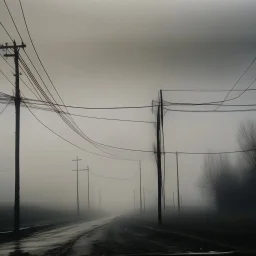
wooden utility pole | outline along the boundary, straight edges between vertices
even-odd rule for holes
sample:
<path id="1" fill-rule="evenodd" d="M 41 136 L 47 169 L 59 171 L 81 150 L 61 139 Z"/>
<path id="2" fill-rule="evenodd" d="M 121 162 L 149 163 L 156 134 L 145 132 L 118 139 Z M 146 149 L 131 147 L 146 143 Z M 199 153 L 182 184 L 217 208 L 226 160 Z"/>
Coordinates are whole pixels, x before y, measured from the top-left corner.
<path id="1" fill-rule="evenodd" d="M 17 235 L 20 229 L 20 103 L 21 101 L 19 83 L 19 51 L 22 47 L 23 50 L 26 46 L 22 41 L 22 45 L 17 45 L 15 41 L 13 41 L 13 45 L 4 44 L 6 45 L 0 45 L 0 49 L 2 49 L 6 50 L 6 54 L 3 55 L 6 57 L 12 57 L 14 58 L 15 68 L 15 108 L 16 112 L 15 125 L 15 193 L 14 214 L 14 231 Z M 9 54 L 7 54 L 8 49 L 13 50 L 13 53 Z"/>
<path id="2" fill-rule="evenodd" d="M 76 165 L 77 169 L 72 171 L 76 171 L 77 173 L 77 213 L 78 217 L 80 214 L 79 199 L 79 174 L 78 176 L 79 171 L 87 171 L 85 170 L 87 169 L 81 169 L 79 170 L 78 167 L 78 161 L 80 161 L 83 159 L 78 159 L 78 157 L 75 159 L 71 161 L 76 161 Z"/>
<path id="3" fill-rule="evenodd" d="M 142 184 L 141 179 L 141 161 L 139 161 L 140 169 L 140 213 L 142 213 L 142 185 L 141 182 Z"/>
<path id="4" fill-rule="evenodd" d="M 158 222 L 161 226 L 162 222 L 162 208 L 161 204 L 162 198 L 161 194 L 162 190 L 162 176 L 161 159 L 161 133 L 160 116 L 160 107 L 158 104 L 157 117 L 157 160 L 158 178 Z"/>
<path id="5" fill-rule="evenodd" d="M 180 198 L 179 183 L 179 172 L 178 157 L 178 152 L 176 152 L 176 159 L 177 173 L 177 200 L 178 208 L 178 212 L 180 212 Z"/>
<path id="6" fill-rule="evenodd" d="M 163 210 L 165 211 L 166 206 L 165 195 L 166 197 L 165 188 L 165 181 L 166 171 L 165 150 L 164 132 L 164 121 L 163 104 L 163 99 L 162 90 L 160 90 L 160 99 L 161 115 L 161 121 L 162 135 L 162 139 L 163 155 L 163 182 L 162 186 L 163 200 Z"/>
<path id="7" fill-rule="evenodd" d="M 134 207 L 134 211 L 136 208 L 136 203 L 135 190 L 133 190 L 133 195 Z"/>
<path id="8" fill-rule="evenodd" d="M 99 208 L 101 211 L 101 190 L 99 188 Z"/>
<path id="9" fill-rule="evenodd" d="M 88 166 L 87 165 L 87 170 L 86 168 L 88 175 L 88 180 L 87 178 L 88 182 L 88 186 L 87 184 L 88 188 L 88 192 L 87 195 L 88 199 L 87 197 L 88 205 L 88 209 L 90 209 L 90 171 Z"/>
<path id="10" fill-rule="evenodd" d="M 145 190 L 143 186 L 143 202 L 144 210 L 143 208 L 144 212 L 146 211 L 145 204 L 146 206 L 145 201 Z"/>

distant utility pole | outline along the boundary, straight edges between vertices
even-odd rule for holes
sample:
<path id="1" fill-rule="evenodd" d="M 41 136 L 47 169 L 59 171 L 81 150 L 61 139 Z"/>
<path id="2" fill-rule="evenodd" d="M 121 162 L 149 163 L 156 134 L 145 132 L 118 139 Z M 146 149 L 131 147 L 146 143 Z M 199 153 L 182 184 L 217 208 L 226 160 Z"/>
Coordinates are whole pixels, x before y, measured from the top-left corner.
<path id="1" fill-rule="evenodd" d="M 141 161 L 139 161 L 140 169 L 140 212 L 142 212 L 142 190 L 141 177 Z"/>
<path id="2" fill-rule="evenodd" d="M 165 185 L 166 169 L 165 152 L 165 148 L 164 131 L 164 121 L 163 104 L 163 99 L 162 90 L 160 90 L 160 99 L 161 115 L 161 121 L 162 135 L 162 139 L 163 155 L 163 182 L 162 186 L 163 200 L 163 209 L 165 212 L 166 204 L 165 198 L 166 196 L 165 189 Z"/>
<path id="3" fill-rule="evenodd" d="M 19 83 L 19 51 L 22 47 L 23 50 L 26 46 L 22 41 L 22 45 L 17 45 L 15 41 L 13 41 L 13 45 L 8 45 L 7 43 L 4 45 L 0 45 L 0 49 L 2 49 L 6 50 L 6 54 L 3 55 L 6 57 L 12 57 L 14 58 L 15 68 L 15 108 L 16 112 L 15 137 L 15 193 L 14 214 L 14 231 L 17 235 L 20 229 L 20 103 L 21 101 Z M 13 53 L 9 54 L 7 53 L 8 49 L 13 50 Z"/>
<path id="4" fill-rule="evenodd" d="M 178 212 L 180 212 L 180 197 L 179 182 L 179 172 L 178 157 L 178 152 L 176 152 L 176 159 L 177 173 L 177 198 L 178 208 Z"/>
<path id="5" fill-rule="evenodd" d="M 76 171 L 77 173 L 77 214 L 79 217 L 80 213 L 79 200 L 79 174 L 78 176 L 79 171 L 87 171 L 85 170 L 87 169 L 81 169 L 79 170 L 78 167 L 78 161 L 80 161 L 83 159 L 78 159 L 78 157 L 75 159 L 71 161 L 76 161 L 77 165 L 76 163 L 77 169 L 72 171 Z"/>
<path id="6" fill-rule="evenodd" d="M 173 191 L 173 205 L 175 209 L 175 196 Z"/>
<path id="7" fill-rule="evenodd" d="M 144 212 L 146 211 L 145 204 L 146 206 L 145 201 L 145 190 L 143 186 L 143 202 L 144 208 Z"/>
<path id="8" fill-rule="evenodd" d="M 161 158 L 161 130 L 160 121 L 161 123 L 160 114 L 160 107 L 158 103 L 157 118 L 157 158 L 158 182 L 158 222 L 161 226 L 162 222 L 162 208 L 161 204 L 162 198 L 161 194 L 162 190 L 162 177 Z"/>
<path id="9" fill-rule="evenodd" d="M 87 205 L 89 210 L 90 208 L 90 171 L 88 165 L 87 168 L 84 170 L 87 170 L 88 176 L 87 180 L 88 182 L 87 187 L 88 191 L 87 196 Z"/>
<path id="10" fill-rule="evenodd" d="M 101 190 L 99 188 L 99 208 L 101 211 Z"/>
<path id="11" fill-rule="evenodd" d="M 136 203 L 135 190 L 133 190 L 133 195 L 134 207 L 134 211 L 136 208 Z"/>

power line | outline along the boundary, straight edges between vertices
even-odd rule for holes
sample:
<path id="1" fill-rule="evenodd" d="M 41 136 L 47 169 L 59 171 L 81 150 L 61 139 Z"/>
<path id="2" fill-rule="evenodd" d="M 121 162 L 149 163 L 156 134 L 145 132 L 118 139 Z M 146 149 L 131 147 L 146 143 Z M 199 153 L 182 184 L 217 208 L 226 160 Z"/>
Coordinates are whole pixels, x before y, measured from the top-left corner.
<path id="1" fill-rule="evenodd" d="M 168 92 L 199 92 L 206 93 L 217 92 L 215 93 L 222 92 L 228 92 L 231 90 L 223 89 L 207 89 L 209 90 L 205 89 L 163 89 L 162 91 L 166 92 L 170 91 Z M 240 92 L 244 90 L 240 89 L 233 89 L 232 91 L 236 92 Z M 249 91 L 256 91 L 256 89 L 249 89 Z"/>
<path id="2" fill-rule="evenodd" d="M 150 121 L 137 120 L 125 119 L 109 118 L 98 117 L 92 116 L 78 115 L 80 114 L 69 113 L 70 115 L 79 117 L 83 117 L 93 119 L 103 120 L 112 121 L 130 122 L 135 123 L 142 123 L 153 124 L 156 122 Z M 65 111 L 64 113 L 66 113 Z"/>
<path id="3" fill-rule="evenodd" d="M 114 109 L 133 108 L 151 108 L 153 107 L 152 106 L 133 106 L 127 107 L 129 106 L 123 107 L 106 107 L 102 108 L 98 107 L 88 107 L 69 105 L 63 105 L 57 104 L 57 106 L 64 106 L 68 108 L 82 109 L 91 110 L 98 109 L 109 110 Z M 177 106 L 215 106 L 217 105 L 216 102 L 202 103 L 198 103 L 182 102 L 178 102 L 170 103 L 172 102 L 163 101 L 168 104 L 164 104 L 164 106 L 172 106 L 170 105 Z M 256 106 L 256 104 L 230 104 L 228 105 L 221 105 L 224 107 L 241 107 L 252 106 Z M 44 105 L 47 103 L 44 101 L 40 101 L 33 99 L 25 98 L 23 99 L 27 101 L 25 102 L 35 102 L 31 104 L 40 105 Z M 153 106 L 154 107 L 155 107 L 159 106 L 157 105 L 159 104 Z M 36 103 L 38 102 L 45 102 L 43 103 Z M 217 103 L 219 102 L 218 100 Z"/>
<path id="4" fill-rule="evenodd" d="M 45 67 L 42 62 L 36 49 L 30 33 L 27 23 L 25 15 L 21 1 L 22 0 L 19 0 L 20 5 L 22 12 L 23 17 L 27 31 L 28 34 L 34 50 L 39 61 L 43 69 L 52 85 L 54 89 L 61 101 L 64 106 L 65 104 L 63 100 L 58 92 L 49 75 Z M 106 152 L 95 145 L 96 143 L 87 136 L 84 133 L 75 122 L 72 117 L 69 113 L 68 109 L 65 106 L 68 115 L 71 121 L 70 125 L 72 122 L 76 128 L 77 129 L 79 130 L 78 134 L 82 137 L 86 137 L 86 140 L 96 147 L 97 148 L 103 152 L 108 154 L 110 155 L 112 155 L 107 152 Z M 47 89 L 49 93 L 50 93 L 48 89 Z M 57 103 L 56 100 L 55 103 Z M 82 134 L 83 136 L 80 135 Z"/>
<path id="5" fill-rule="evenodd" d="M 44 70 L 47 76 L 55 90 L 59 97 L 64 107 L 66 108 L 67 114 L 69 114 L 67 107 L 66 107 L 64 102 L 61 97 L 53 83 L 51 79 L 42 62 L 36 49 L 31 36 L 27 23 L 24 11 L 22 5 L 21 0 L 19 0 L 20 6 L 22 11 L 23 17 L 26 27 L 28 34 L 34 50 L 40 63 Z M 70 115 L 70 118 L 74 124 L 78 129 L 87 139 L 88 140 L 90 140 L 93 145 L 99 149 L 95 144 L 101 145 L 98 143 L 92 140 L 84 134 L 72 118 Z M 102 151 L 106 153 L 108 152 Z"/>
<path id="6" fill-rule="evenodd" d="M 21 1 L 22 0 L 19 0 L 20 6 L 21 8 L 24 21 L 28 35 L 34 50 L 39 61 L 46 74 L 52 85 L 55 91 L 63 104 L 64 105 L 65 105 L 61 97 L 52 81 L 42 62 L 36 49 L 30 33 L 27 23 L 25 15 Z M 69 111 L 66 108 L 67 112 Z"/>
<path id="7" fill-rule="evenodd" d="M 49 94 L 55 103 L 57 104 L 57 102 L 54 97 L 49 90 L 46 84 L 42 78 L 42 77 L 37 69 L 31 59 L 28 55 L 26 51 L 24 51 L 26 56 L 36 72 L 41 81 Z M 32 75 L 34 78 L 34 80 L 36 80 L 30 69 L 28 67 L 26 63 L 22 57 L 20 55 L 21 63 L 26 70 L 27 67 L 27 73 L 29 70 L 30 75 L 28 74 L 31 78 Z M 48 101 L 45 102 L 52 105 L 53 104 L 52 100 L 48 97 Z M 38 87 L 41 87 L 38 82 L 37 81 Z M 45 95 L 48 95 L 46 94 L 45 93 L 44 98 L 47 100 Z M 33 81 L 34 83 L 36 82 L 34 81 Z M 41 93 L 43 96 L 42 92 Z"/>
<path id="8" fill-rule="evenodd" d="M 85 150 L 69 141 L 64 138 L 56 133 L 48 127 L 41 122 L 26 105 L 29 110 L 37 120 L 49 130 L 59 137 L 63 139 L 67 142 L 83 150 Z M 131 149 L 127 149 L 119 147 L 110 146 L 102 143 L 95 143 L 101 145 L 108 147 L 131 151 L 148 152 L 154 152 L 152 151 L 143 150 Z M 85 108 L 88 109 L 109 109 L 138 108 L 144 108 L 153 107 L 151 106 L 141 106 L 137 107 L 124 107 L 104 108 Z M 5 0 L 4 1 L 4 2 L 12 20 L 17 32 L 19 35 L 21 40 L 23 41 L 15 22 L 13 18 L 9 8 Z M 250 86 L 243 91 L 240 95 L 234 98 L 227 100 L 220 101 L 221 105 L 224 102 L 236 99 L 237 98 L 244 94 L 249 88 L 256 80 L 256 77 L 255 79 Z M 217 154 L 224 153 L 229 153 L 246 152 L 244 151 L 234 151 L 232 152 L 220 152 Z M 187 154 L 207 154 L 205 153 L 192 153 L 184 152 L 180 152 L 178 153 Z M 29 35 L 30 35 L 26 22 L 23 10 L 22 5 L 21 6 L 25 22 Z M 30 58 L 28 56 L 26 52 L 25 53 L 26 55 L 35 69 L 36 69 Z M 54 100 L 54 98 L 49 91 L 47 87 L 46 88 Z M 50 79 L 44 67 L 43 67 L 49 79 Z M 37 53 L 37 57 L 38 57 L 41 64 L 42 64 L 38 55 Z M 30 39 L 33 45 L 33 43 L 31 37 L 30 38 Z M 57 106 L 61 106 L 60 104 L 56 104 Z M 105 157 L 107 156 L 100 155 L 100 156 Z M 174 153 L 172 152 L 165 152 L 168 153 Z M 217 102 L 211 102 L 214 103 L 219 103 Z M 206 153 L 209 154 L 214 154 L 212 153 Z M 40 77 L 41 77 L 38 72 L 37 72 Z M 94 154 L 98 155 L 99 154 L 93 153 Z M 54 86 L 55 90 L 57 89 Z M 134 160 L 130 160 L 128 161 L 132 161 Z M 89 151 L 86 151 L 87 152 L 89 153 Z M 65 106 L 64 103 L 63 106 Z M 41 79 L 43 82 L 42 78 Z M 77 107 L 80 108 L 82 107 Z M 251 151 L 253 150 L 248 150 Z M 106 157 L 109 158 L 111 157 Z"/>
<path id="9" fill-rule="evenodd" d="M 6 2 L 6 0 L 4 0 L 5 5 L 8 11 L 13 23 L 20 38 L 23 43 L 23 40 L 21 35 L 18 29 L 13 17 L 9 8 Z M 49 90 L 43 80 L 33 63 L 29 57 L 26 51 L 23 49 L 27 57 L 36 71 L 41 80 L 45 86 L 48 92 L 52 97 L 54 100 L 54 98 L 51 94 Z M 5 30 L 8 35 L 10 34 L 8 32 L 3 25 L 2 23 L 2 26 Z M 9 36 L 11 40 L 12 40 L 10 36 Z M 57 103 L 56 100 L 55 102 Z M 21 59 L 21 56 L 20 57 Z"/>
<path id="10" fill-rule="evenodd" d="M 169 103 L 164 105 L 165 106 L 215 106 L 219 104 L 211 103 L 193 103 L 187 102 L 189 103 L 183 102 L 176 102 L 172 103 L 170 102 L 164 101 L 165 103 Z M 243 107 L 256 106 L 256 104 L 230 104 L 226 105 L 222 105 L 222 107 Z"/>
<path id="11" fill-rule="evenodd" d="M 10 39 L 12 41 L 13 40 L 9 33 L 1 21 L 0 23 L 2 27 L 3 28 Z"/>
<path id="12" fill-rule="evenodd" d="M 14 83 L 12 82 L 11 81 L 4 73 L 0 68 L 0 71 L 4 77 L 8 80 L 8 82 L 14 86 Z"/>
<path id="13" fill-rule="evenodd" d="M 223 103 L 227 98 L 232 91 L 235 87 L 240 81 L 242 78 L 250 68 L 252 66 L 256 59 L 256 57 L 254 57 L 254 58 L 250 64 L 238 79 L 231 89 L 230 90 L 226 95 L 223 101 L 217 106 L 215 110 L 217 110 Z M 240 97 L 243 93 L 239 96 Z"/>
<path id="14" fill-rule="evenodd" d="M 127 181 L 131 179 L 125 178 L 119 178 L 106 176 L 100 175 L 95 173 L 91 171 L 89 171 L 92 175 L 102 178 L 104 178 L 114 180 L 118 180 Z"/>
<path id="15" fill-rule="evenodd" d="M 95 145 L 96 143 L 84 134 L 79 127 L 75 124 L 76 126 L 75 128 L 73 124 L 72 124 L 70 120 L 66 119 L 64 115 L 62 115 L 62 109 L 60 108 L 58 109 L 50 99 L 40 86 L 39 84 L 27 66 L 25 62 L 21 58 L 21 63 L 24 67 L 26 70 L 28 74 L 35 84 L 41 93 L 45 98 L 47 101 L 47 102 L 52 108 L 61 118 L 64 123 L 71 129 L 81 137 L 91 144 L 92 145 L 103 152 L 108 154 L 110 155 L 112 155 L 107 152 L 99 148 L 99 146 Z"/>
<path id="16" fill-rule="evenodd" d="M 139 160 L 136 160 L 120 158 L 117 159 L 102 155 L 92 152 L 88 151 L 73 143 L 63 137 L 55 132 L 41 121 L 36 116 L 25 103 L 25 104 L 27 108 L 30 112 L 36 119 L 37 121 L 50 131 L 60 138 L 72 145 L 88 153 L 102 157 L 107 158 L 118 160 L 135 161 L 137 162 Z M 242 153 L 247 152 L 256 151 L 256 149 L 249 149 L 247 150 L 239 150 L 229 151 L 211 152 L 195 152 L 177 151 L 167 151 L 164 153 L 169 154 L 174 154 L 178 153 L 178 154 L 197 155 L 204 155 L 223 154 Z M 142 151 L 140 152 L 154 153 L 154 151 Z M 138 151 L 140 151 L 139 149 Z"/>
<path id="17" fill-rule="evenodd" d="M 213 152 L 190 152 L 176 151 L 178 152 L 170 151 L 165 152 L 168 154 L 174 154 L 179 153 L 177 154 L 193 155 L 212 155 L 225 154 L 242 153 L 256 151 L 256 149 L 249 149 L 245 150 L 241 150 L 229 151 Z"/>
<path id="18" fill-rule="evenodd" d="M 156 122 L 150 121 L 136 120 L 126 119 L 110 118 L 99 117 L 93 116 L 82 115 L 73 113 L 69 113 L 69 115 L 74 116 L 86 118 L 93 119 L 101 120 L 114 121 L 129 122 L 136 123 L 140 123 L 153 124 Z M 37 109 L 47 111 L 54 112 L 54 110 L 50 108 L 36 107 L 35 108 Z M 68 114 L 67 113 L 67 112 L 61 111 L 60 113 Z M 33 104 L 29 103 L 33 106 L 35 104 L 31 103 Z"/>
<path id="19" fill-rule="evenodd" d="M 74 130 L 70 125 L 70 124 L 67 123 L 68 120 L 65 121 L 61 115 L 62 120 L 72 129 L 77 133 L 78 132 Z M 53 109 L 53 111 L 54 111 L 60 115 L 61 111 L 57 110 L 57 111 Z M 4 73 L 2 72 L 5 77 L 6 77 L 10 83 L 12 82 L 7 78 Z M 100 151 L 107 153 L 108 155 L 108 153 L 102 150 Z M 92 143 L 91 142 L 87 140 L 91 145 Z M 97 146 L 94 147 L 99 148 Z M 27 67 L 26 65 L 25 69 Z M 34 78 L 33 76 L 32 80 Z M 78 134 L 81 136 L 79 133 Z M 83 136 L 82 137 L 85 139 Z M 29 102 L 28 104 L 30 104 Z"/>
<path id="20" fill-rule="evenodd" d="M 140 106 L 131 106 L 115 107 L 117 106 L 111 107 L 89 107 L 77 106 L 69 105 L 57 104 L 53 103 L 53 105 L 63 107 L 78 109 L 98 110 L 104 110 L 121 109 L 140 109 L 147 108 L 151 108 L 153 107 L 148 105 Z M 42 101 L 33 99 L 25 98 L 25 99 L 27 102 L 32 101 L 36 102 L 32 104 L 41 105 L 45 105 L 46 101 Z"/>
<path id="21" fill-rule="evenodd" d="M 75 132 L 83 138 L 87 140 L 89 143 L 93 145 L 97 148 L 105 153 L 109 154 L 109 153 L 104 151 L 97 146 L 98 145 L 100 145 L 100 143 L 98 143 L 92 140 L 84 134 L 74 121 L 70 115 L 70 118 L 73 123 L 77 128 L 73 127 L 73 125 L 66 119 L 62 116 L 61 115 L 60 113 L 56 112 L 69 127 Z M 24 11 L 20 0 L 20 4 L 24 20 L 30 40 L 37 56 L 39 61 L 53 86 L 58 95 L 62 102 L 64 106 L 66 106 L 65 105 L 59 94 L 56 89 L 45 68 L 37 52 L 32 39 L 29 31 L 24 13 Z M 57 104 L 56 100 L 54 98 L 47 87 L 43 80 L 32 61 L 31 60 L 25 50 L 24 51 L 25 53 L 30 62 L 36 71 L 48 92 L 51 96 L 55 102 Z M 22 41 L 23 41 L 15 22 L 9 9 L 7 4 L 5 0 L 4 0 L 6 7 L 10 15 L 14 25 Z M 47 103 L 49 104 L 53 103 L 49 101 L 49 97 Z M 21 59 L 21 63 L 24 64 L 24 62 L 22 58 Z M 68 109 L 66 107 L 66 109 L 68 113 Z"/>
<path id="22" fill-rule="evenodd" d="M 23 79 L 21 77 L 20 79 L 22 82 L 31 92 L 37 99 L 42 99 L 37 91 L 35 87 L 31 81 L 21 65 L 19 64 L 20 69 L 21 69 L 27 78 L 30 83 L 38 94 L 38 96 L 33 92 L 31 88 L 27 85 Z M 4 61 L 8 64 L 9 68 L 10 66 L 13 71 L 14 69 L 8 61 L 1 55 L 0 55 Z M 4 72 L 1 72 L 12 85 L 14 86 L 15 85 L 11 82 L 10 81 L 3 73 Z M 38 97 L 39 95 L 39 98 Z"/>
<path id="23" fill-rule="evenodd" d="M 37 117 L 26 104 L 25 102 L 25 105 L 27 108 L 37 121 L 47 129 L 57 136 L 63 140 L 79 149 L 88 153 L 91 154 L 105 158 L 117 160 L 133 161 L 136 162 L 139 160 L 128 159 L 124 158 L 114 158 L 103 155 L 88 151 L 81 147 L 77 145 L 66 139 L 54 131 L 46 125 L 39 119 Z"/>
<path id="24" fill-rule="evenodd" d="M 176 109 L 172 109 L 164 108 L 165 110 L 173 112 L 177 112 L 194 113 L 222 113 L 239 112 L 252 112 L 256 111 L 256 109 L 243 109 L 227 110 L 217 110 L 219 111 L 213 110 L 186 110 Z"/>
<path id="25" fill-rule="evenodd" d="M 3 113 L 8 106 L 12 99 L 10 99 L 6 105 L 2 110 L 0 113 L 0 115 Z"/>
<path id="26" fill-rule="evenodd" d="M 126 148 L 120 147 L 109 145 L 103 143 L 95 142 L 98 145 L 100 145 L 110 148 L 118 149 L 128 151 L 137 152 L 150 153 L 154 152 L 151 150 L 146 150 L 136 149 Z M 184 112 L 187 110 L 173 110 L 167 109 L 165 110 L 172 111 Z M 201 112 L 203 111 L 198 111 L 194 110 L 196 111 L 188 111 L 191 112 Z M 238 110 L 231 111 L 230 109 L 229 112 L 233 112 Z M 214 110 L 210 111 L 211 112 L 215 112 L 217 111 L 212 111 Z M 222 112 L 223 111 L 219 111 L 217 112 Z M 208 112 L 208 111 L 204 111 L 207 112 Z"/>
<path id="27" fill-rule="evenodd" d="M 6 2 L 6 0 L 4 0 L 5 5 L 7 9 L 12 20 L 18 34 L 22 42 L 23 42 L 23 40 L 19 31 L 14 20 L 9 8 Z"/>
<path id="28" fill-rule="evenodd" d="M 62 117 L 62 119 L 69 127 L 83 138 L 85 139 L 85 136 L 87 141 L 105 153 L 112 155 L 96 146 L 97 145 L 101 145 L 103 146 L 116 148 L 124 150 L 134 151 L 136 150 L 131 149 L 127 149 L 115 147 L 100 143 L 96 142 L 92 140 L 84 134 L 74 121 L 70 115 L 70 118 L 78 129 L 82 134 L 82 135 L 76 130 L 73 129 L 71 123 L 68 124 L 67 121 L 64 120 L 64 117 Z M 49 76 L 42 63 L 36 50 L 29 32 L 25 17 L 21 2 L 20 3 L 24 19 L 28 33 L 34 49 L 39 60 L 43 68 L 57 93 L 58 93 Z M 44 82 L 39 73 L 35 67 L 33 63 L 29 57 L 25 50 L 24 51 L 27 57 L 28 58 L 38 74 L 41 80 L 45 86 L 48 92 L 52 97 L 56 104 L 57 105 L 57 103 Z M 16 29 L 21 38 L 21 36 L 16 25 L 9 9 L 6 3 L 5 1 L 5 3 L 7 8 L 12 19 Z M 65 105 L 59 94 L 58 94 L 63 104 L 64 107 Z M 53 102 L 50 103 L 48 99 L 47 103 L 50 104 Z M 66 109 L 68 113 L 68 109 L 66 107 Z M 21 57 L 21 61 L 25 62 L 23 61 Z M 61 105 L 59 104 L 58 104 L 59 107 Z M 61 114 L 59 113 L 58 113 L 59 115 Z"/>
<path id="29" fill-rule="evenodd" d="M 203 102 L 201 103 L 184 102 L 172 102 L 174 103 L 166 101 L 164 102 L 168 104 L 169 105 L 165 105 L 165 106 L 172 105 L 189 105 L 193 106 L 210 105 L 217 105 L 221 103 L 222 101 Z M 256 77 L 252 82 L 247 88 L 242 91 L 242 93 L 235 97 L 233 98 L 227 99 L 223 102 L 232 101 L 238 98 L 242 95 L 255 83 L 256 79 Z M 241 105 L 221 105 L 224 106 L 243 106 Z M 156 106 L 158 105 L 154 105 L 154 107 Z"/>

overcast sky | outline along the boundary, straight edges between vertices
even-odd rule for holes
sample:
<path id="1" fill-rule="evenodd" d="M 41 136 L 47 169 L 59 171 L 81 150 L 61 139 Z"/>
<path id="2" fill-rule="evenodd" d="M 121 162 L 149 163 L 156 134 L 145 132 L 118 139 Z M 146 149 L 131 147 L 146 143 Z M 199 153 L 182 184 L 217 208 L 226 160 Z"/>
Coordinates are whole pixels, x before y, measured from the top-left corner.
<path id="1" fill-rule="evenodd" d="M 67 105 L 74 105 L 94 107 L 129 106 L 151 105 L 152 100 L 156 100 L 160 89 L 231 89 L 238 78 L 256 55 L 255 39 L 256 5 L 255 1 L 242 0 L 238 1 L 142 0 L 138 1 L 132 0 L 46 0 L 42 1 L 22 0 L 24 10 L 32 37 L 39 54 L 58 91 Z M 24 107 L 21 112 L 21 198 L 23 203 L 41 203 L 47 205 L 76 207 L 76 175 L 72 171 L 76 166 L 72 160 L 77 156 L 83 160 L 79 162 L 80 169 L 90 166 L 92 172 L 102 175 L 120 178 L 129 178 L 127 182 L 91 177 L 91 191 L 92 205 L 98 207 L 98 191 L 101 190 L 103 206 L 107 209 L 133 209 L 133 189 L 138 196 L 139 164 L 135 162 L 100 158 L 84 152 L 63 141 L 40 124 Z M 255 112 L 205 114 L 168 112 L 165 116 L 165 151 L 231 151 L 238 148 L 236 136 L 239 123 L 255 119 Z M 155 139 L 154 125 L 150 124 L 96 120 L 76 117 L 75 120 L 81 129 L 91 138 L 99 142 L 120 147 L 151 150 Z M 12 202 L 14 191 L 14 107 L 10 105 L 0 117 L 0 137 L 1 141 L 0 168 L 0 202 Z M 180 156 L 180 178 L 183 203 L 189 205 L 202 204 L 204 199 L 198 186 L 198 181 L 202 172 L 203 156 Z M 110 151 L 117 156 L 142 161 L 142 175 L 148 204 L 156 201 L 156 167 L 153 154 Z M 55 131 L 74 143 L 90 151 L 102 154 L 102 152 L 90 145 L 67 127 L 56 114 L 37 110 L 33 110 L 39 119 Z M 150 109 L 130 110 L 69 110 L 73 113 L 104 117 L 155 121 Z M 56 99 L 57 95 L 40 66 L 29 40 L 18 1 L 6 0 L 27 46 L 27 51 Z M 165 92 L 163 96 L 165 100 L 173 102 L 202 102 L 224 100 L 225 93 L 189 93 Z M 168 155 L 166 164 L 167 204 L 172 205 L 172 193 L 176 191 L 176 169 L 175 156 Z M 3 1 L 0 1 L 0 20 L 15 39 L 20 41 Z M 87 173 L 80 171 L 80 198 L 82 207 L 86 207 L 87 191 Z M 255 77 L 256 65 L 253 65 L 247 74 L 235 88 L 245 89 Z M 253 92 L 248 92 L 232 103 L 255 103 Z M 12 94 L 12 88 L 4 77 L 0 75 L 0 84 L 1 92 Z M 11 71 L 4 61 L 0 59 L 0 66 L 10 79 L 14 79 Z M 4 30 L 0 29 L 0 43 L 10 42 Z M 28 97 L 33 98 L 32 94 L 21 83 L 21 90 Z M 238 95 L 231 92 L 230 97 Z M 14 64 L 10 58 L 9 63 Z"/>

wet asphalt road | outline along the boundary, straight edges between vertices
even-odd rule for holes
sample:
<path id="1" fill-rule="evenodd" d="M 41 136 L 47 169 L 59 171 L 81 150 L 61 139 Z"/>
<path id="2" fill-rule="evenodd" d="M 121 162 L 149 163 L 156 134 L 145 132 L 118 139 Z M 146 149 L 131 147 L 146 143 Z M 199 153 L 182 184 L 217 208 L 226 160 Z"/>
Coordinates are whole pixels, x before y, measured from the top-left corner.
<path id="1" fill-rule="evenodd" d="M 210 242 L 206 239 L 200 239 L 189 236 L 183 236 L 179 234 L 171 232 L 166 232 L 145 226 L 145 222 L 142 220 L 132 220 L 121 218 L 119 218 L 109 224 L 107 229 L 103 230 L 101 238 L 97 241 L 94 241 L 91 247 L 90 255 L 102 255 L 106 256 L 111 255 L 135 255 L 154 254 L 158 255 L 184 254 L 219 252 L 229 252 L 233 250 L 226 246 Z M 74 256 L 82 256 L 87 254 L 78 254 Z"/>
<path id="2" fill-rule="evenodd" d="M 30 237 L 25 238 L 20 240 L 18 244 L 14 242 L 0 244 L 0 255 L 8 255 L 18 249 L 23 252 L 27 252 L 31 254 L 12 254 L 15 255 L 60 256 L 74 256 L 97 255 L 102 255 L 106 256 L 111 255 L 142 255 L 155 253 L 159 255 L 169 255 L 179 253 L 184 254 L 218 252 L 228 252 L 235 251 L 227 246 L 216 242 L 186 234 L 181 235 L 181 233 L 174 232 L 170 230 L 166 231 L 163 230 L 164 227 L 158 227 L 147 226 L 143 218 L 135 219 L 120 217 L 112 218 L 91 221 L 67 226 L 46 231 L 39 232 Z"/>
<path id="3" fill-rule="evenodd" d="M 108 223 L 113 219 L 111 218 L 106 218 L 104 219 L 96 220 L 92 221 L 84 222 L 76 224 L 68 225 L 64 227 L 55 228 L 50 230 L 38 232 L 29 237 L 24 238 L 17 241 L 13 241 L 5 243 L 0 244 L 0 256 L 5 256 L 17 251 L 25 253 L 30 253 L 27 255 L 62 255 L 65 247 L 73 245 L 73 242 L 81 236 L 91 232 Z"/>

